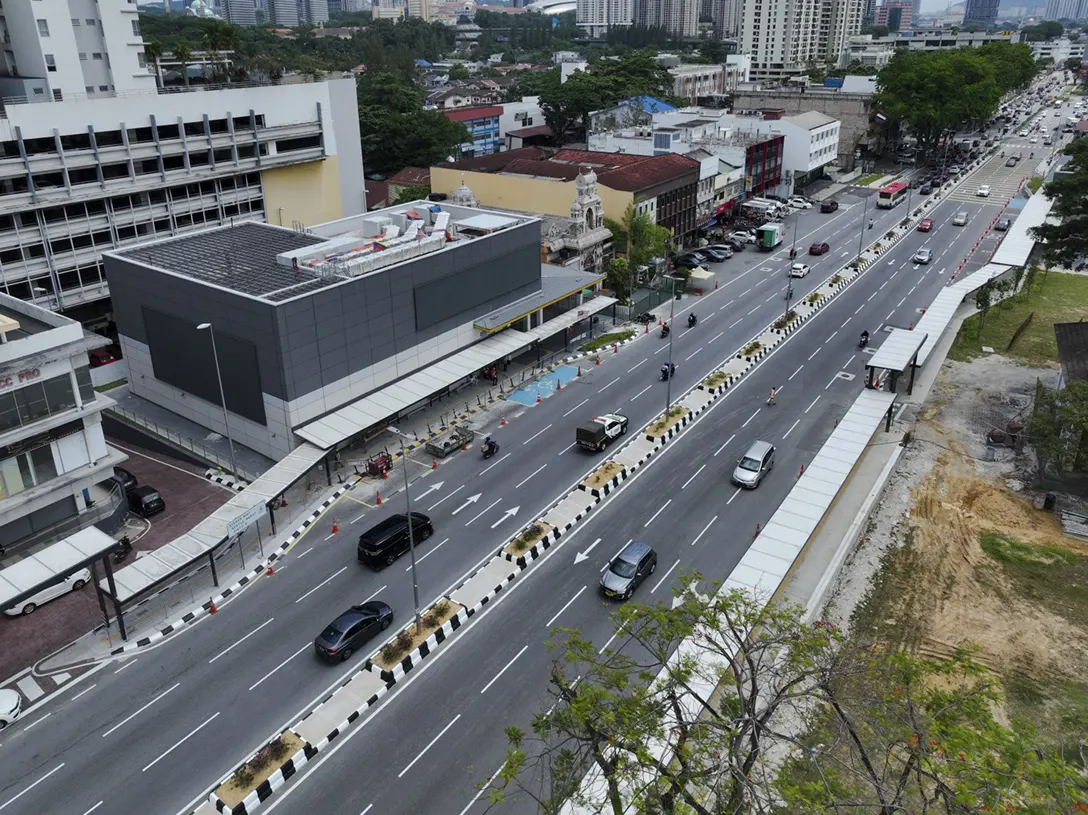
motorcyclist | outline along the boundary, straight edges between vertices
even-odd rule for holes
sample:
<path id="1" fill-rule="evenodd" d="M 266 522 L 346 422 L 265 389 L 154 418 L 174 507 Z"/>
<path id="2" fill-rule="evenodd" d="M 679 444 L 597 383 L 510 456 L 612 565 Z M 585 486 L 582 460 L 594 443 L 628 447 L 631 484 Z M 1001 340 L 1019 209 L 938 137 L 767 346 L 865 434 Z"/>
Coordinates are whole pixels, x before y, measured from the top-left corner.
<path id="1" fill-rule="evenodd" d="M 497 447 L 497 443 L 489 436 L 487 436 L 484 441 L 483 448 L 485 452 L 493 453 Z"/>
<path id="2" fill-rule="evenodd" d="M 693 312 L 688 315 L 688 324 L 690 328 L 695 325 L 697 321 L 697 316 Z"/>
<path id="3" fill-rule="evenodd" d="M 1032 151 L 1029 155 L 1029 159 L 1033 159 L 1034 158 L 1034 154 Z"/>
<path id="4" fill-rule="evenodd" d="M 676 365 L 674 364 L 667 363 L 662 365 L 661 370 L 661 374 L 663 379 L 670 378 L 675 372 Z"/>
<path id="5" fill-rule="evenodd" d="M 868 229 L 873 229 L 874 225 L 874 221 L 875 220 L 871 219 L 868 222 Z"/>
<path id="6" fill-rule="evenodd" d="M 860 337 L 860 341 L 862 346 L 867 346 L 869 339 L 869 332 L 866 330 L 862 330 Z"/>
<path id="7" fill-rule="evenodd" d="M 668 323 L 663 323 L 661 330 L 661 337 L 663 338 L 668 336 L 670 332 L 670 327 Z"/>

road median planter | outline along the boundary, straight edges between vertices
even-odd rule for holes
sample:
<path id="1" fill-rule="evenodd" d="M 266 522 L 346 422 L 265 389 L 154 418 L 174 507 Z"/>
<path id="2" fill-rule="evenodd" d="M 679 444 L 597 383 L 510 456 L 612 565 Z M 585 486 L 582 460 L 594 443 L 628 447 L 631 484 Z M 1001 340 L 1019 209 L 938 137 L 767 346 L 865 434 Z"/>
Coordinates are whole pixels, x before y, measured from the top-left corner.
<path id="1" fill-rule="evenodd" d="M 714 372 L 699 385 L 699 389 L 712 392 L 727 384 L 729 377 L 724 371 L 719 369 Z"/>
<path id="2" fill-rule="evenodd" d="M 669 411 L 667 415 L 663 415 L 648 426 L 646 434 L 647 441 L 663 441 L 675 435 L 689 420 L 691 413 L 688 409 L 674 406 Z"/>
<path id="3" fill-rule="evenodd" d="M 589 477 L 579 484 L 578 488 L 599 498 L 606 495 L 618 486 L 625 477 L 624 467 L 616 461 L 610 459 L 602 464 Z"/>
<path id="4" fill-rule="evenodd" d="M 215 789 L 213 803 L 220 812 L 229 812 L 233 815 L 244 815 L 253 811 L 313 756 L 317 752 L 290 730 L 286 730 L 264 746 L 238 768 L 225 782 Z"/>
<path id="5" fill-rule="evenodd" d="M 542 520 L 538 520 L 528 526 L 504 547 L 503 553 L 506 560 L 513 562 L 523 569 L 551 546 L 553 527 Z"/>
<path id="6" fill-rule="evenodd" d="M 421 615 L 421 621 L 418 630 L 414 621 L 400 631 L 380 648 L 367 662 L 367 668 L 376 673 L 386 682 L 392 684 L 409 671 L 447 638 L 462 622 L 461 616 L 467 609 L 448 598 L 442 598 Z"/>

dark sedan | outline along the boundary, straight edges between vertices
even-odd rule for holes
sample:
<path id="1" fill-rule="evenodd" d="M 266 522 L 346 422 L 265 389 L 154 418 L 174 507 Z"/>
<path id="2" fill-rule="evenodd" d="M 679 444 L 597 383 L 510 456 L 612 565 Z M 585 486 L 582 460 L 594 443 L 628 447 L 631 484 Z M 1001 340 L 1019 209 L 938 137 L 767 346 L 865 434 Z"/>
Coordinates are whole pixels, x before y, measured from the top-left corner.
<path id="1" fill-rule="evenodd" d="M 727 255 L 725 252 L 709 248 L 705 248 L 700 251 L 712 262 L 722 262 L 732 255 L 732 251 Z"/>
<path id="2" fill-rule="evenodd" d="M 1011 219 L 999 219 L 994 225 L 995 231 L 1005 232 L 1010 228 L 1011 224 Z"/>
<path id="3" fill-rule="evenodd" d="M 823 213 L 831 213 L 837 211 L 839 207 L 838 202 L 833 200 L 824 200 L 820 206 L 820 211 Z"/>
<path id="4" fill-rule="evenodd" d="M 808 252 L 809 255 L 821 255 L 830 251 L 830 247 L 828 243 L 824 242 L 817 242 L 810 245 Z"/>
<path id="5" fill-rule="evenodd" d="M 393 621 L 393 612 L 390 606 L 380 601 L 368 601 L 358 605 L 354 605 L 331 622 L 314 641 L 315 650 L 318 655 L 330 661 L 346 661 L 358 648 L 366 643 L 378 633 L 387 629 Z"/>

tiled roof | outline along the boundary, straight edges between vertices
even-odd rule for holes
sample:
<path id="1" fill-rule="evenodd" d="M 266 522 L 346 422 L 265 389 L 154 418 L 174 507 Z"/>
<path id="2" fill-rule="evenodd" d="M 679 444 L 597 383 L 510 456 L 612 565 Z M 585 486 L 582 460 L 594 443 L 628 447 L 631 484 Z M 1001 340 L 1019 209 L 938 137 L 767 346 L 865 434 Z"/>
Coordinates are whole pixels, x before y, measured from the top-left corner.
<path id="1" fill-rule="evenodd" d="M 500 172 L 512 162 L 518 159 L 541 159 L 545 153 L 539 148 L 530 146 L 508 151 L 445 163 L 438 166 L 446 168 L 488 173 Z"/>
<path id="2" fill-rule="evenodd" d="M 397 186 L 430 186 L 430 168 L 406 167 L 396 173 L 388 179 L 386 183 Z"/>
<path id="3" fill-rule="evenodd" d="M 506 174 L 545 177 L 568 181 L 574 180 L 580 173 L 579 165 L 561 164 L 543 160 L 518 159 L 508 165 L 502 172 Z"/>
<path id="4" fill-rule="evenodd" d="M 552 161 L 567 163 L 596 168 L 613 168 L 632 165 L 644 161 L 647 157 L 638 155 L 582 150 L 565 148 L 560 150 L 552 157 Z"/>
<path id="5" fill-rule="evenodd" d="M 447 117 L 454 121 L 468 121 L 483 118 L 502 116 L 502 108 L 497 106 L 478 106 L 476 107 L 466 107 L 443 111 Z"/>
<path id="6" fill-rule="evenodd" d="M 613 189 L 634 192 L 661 184 L 686 174 L 694 174 L 697 181 L 700 163 L 679 154 L 670 153 L 664 155 L 647 157 L 641 162 L 612 170 L 597 173 L 599 183 Z"/>
<path id="7" fill-rule="evenodd" d="M 366 195 L 366 201 L 367 209 L 371 210 L 385 207 L 388 203 L 389 182 L 381 181 L 366 180 L 364 184 Z"/>

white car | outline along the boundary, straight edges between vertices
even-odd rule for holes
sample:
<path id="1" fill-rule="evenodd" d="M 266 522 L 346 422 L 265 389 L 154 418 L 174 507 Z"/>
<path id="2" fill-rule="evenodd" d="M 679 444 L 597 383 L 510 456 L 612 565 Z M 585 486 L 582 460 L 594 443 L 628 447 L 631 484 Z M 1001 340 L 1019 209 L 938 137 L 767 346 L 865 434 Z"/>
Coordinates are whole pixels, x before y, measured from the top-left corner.
<path id="1" fill-rule="evenodd" d="M 975 194 L 979 197 L 990 197 L 990 185 L 980 185 L 977 189 Z"/>
<path id="2" fill-rule="evenodd" d="M 22 702 L 20 694 L 14 690 L 6 689 L 0 689 L 0 731 L 4 730 L 5 728 L 17 719 L 21 711 L 21 706 Z"/>
<path id="3" fill-rule="evenodd" d="M 1037 144 L 1039 140 L 1037 136 L 1033 136 L 1029 139 L 1029 143 L 1033 144 Z"/>
<path id="4" fill-rule="evenodd" d="M 810 266 L 802 263 L 793 263 L 789 272 L 790 277 L 803 278 L 810 272 Z"/>
<path id="5" fill-rule="evenodd" d="M 85 568 L 68 576 L 61 582 L 48 587 L 39 592 L 35 595 L 25 600 L 18 606 L 4 610 L 4 614 L 10 616 L 28 615 L 34 612 L 40 605 L 67 593 L 81 589 L 90 581 L 91 575 L 90 571 Z"/>
<path id="6" fill-rule="evenodd" d="M 729 236 L 746 243 L 755 243 L 755 237 L 754 233 L 744 230 L 731 232 Z"/>
<path id="7" fill-rule="evenodd" d="M 803 198 L 795 197 L 788 198 L 788 205 L 797 209 L 808 209 L 812 207 L 812 203 Z"/>
<path id="8" fill-rule="evenodd" d="M 1026 137 L 1029 135 L 1027 130 L 1022 130 L 1018 132 L 1019 137 Z"/>

